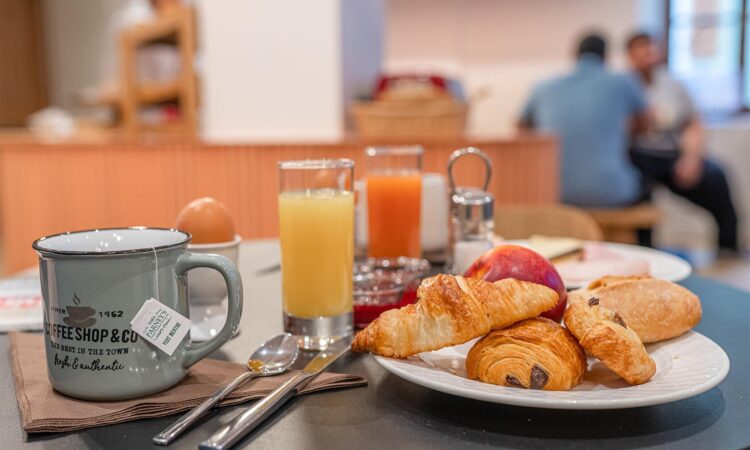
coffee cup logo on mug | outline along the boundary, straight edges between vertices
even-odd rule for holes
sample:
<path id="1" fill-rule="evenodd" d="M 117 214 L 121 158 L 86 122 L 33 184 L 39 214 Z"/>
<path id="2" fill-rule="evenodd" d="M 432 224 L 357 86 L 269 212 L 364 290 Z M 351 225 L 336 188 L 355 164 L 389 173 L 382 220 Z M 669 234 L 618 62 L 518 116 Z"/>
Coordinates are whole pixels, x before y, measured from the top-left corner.
<path id="1" fill-rule="evenodd" d="M 44 304 L 44 336 L 49 379 L 55 390 L 72 397 L 100 401 L 129 399 L 152 394 L 169 388 L 180 382 L 190 367 L 226 342 L 237 330 L 242 310 L 242 282 L 238 270 L 228 258 L 219 255 L 190 253 L 187 249 L 191 237 L 188 233 L 172 229 L 135 227 L 71 232 L 41 238 L 32 244 L 39 256 L 40 274 Z M 205 266 L 220 272 L 227 286 L 228 309 L 226 322 L 218 334 L 207 341 L 198 344 L 191 342 L 188 332 L 170 356 L 135 333 L 130 324 L 145 302 L 152 298 L 183 316 L 189 316 L 187 289 L 187 271 Z"/>
<path id="2" fill-rule="evenodd" d="M 96 320 L 94 316 L 96 312 L 96 310 L 90 307 L 82 306 L 80 300 L 74 292 L 73 299 L 74 306 L 68 305 L 65 309 L 67 316 L 63 318 L 63 322 L 67 325 L 82 328 L 86 328 L 96 324 Z"/>

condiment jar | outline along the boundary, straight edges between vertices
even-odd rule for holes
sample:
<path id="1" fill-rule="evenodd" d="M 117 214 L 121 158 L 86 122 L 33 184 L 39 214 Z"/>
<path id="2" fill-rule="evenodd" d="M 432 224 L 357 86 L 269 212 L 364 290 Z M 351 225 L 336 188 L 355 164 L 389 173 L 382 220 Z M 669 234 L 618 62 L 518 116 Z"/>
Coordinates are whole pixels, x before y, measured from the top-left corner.
<path id="1" fill-rule="evenodd" d="M 455 150 L 449 158 L 448 167 L 448 175 L 451 192 L 451 238 L 446 266 L 446 270 L 454 274 L 463 274 L 474 261 L 486 251 L 493 247 L 494 233 L 494 196 L 487 191 L 492 173 L 492 163 L 488 156 L 479 149 L 472 147 Z M 458 160 L 467 155 L 475 155 L 481 158 L 485 165 L 485 180 L 482 188 L 463 187 L 456 187 L 453 175 L 453 166 Z"/>

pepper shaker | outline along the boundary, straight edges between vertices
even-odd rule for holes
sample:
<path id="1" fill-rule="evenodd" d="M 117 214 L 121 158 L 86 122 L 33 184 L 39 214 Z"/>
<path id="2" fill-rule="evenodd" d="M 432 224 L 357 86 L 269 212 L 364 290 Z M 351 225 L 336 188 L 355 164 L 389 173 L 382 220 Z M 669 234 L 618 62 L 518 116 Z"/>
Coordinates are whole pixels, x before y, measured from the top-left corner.
<path id="1" fill-rule="evenodd" d="M 493 247 L 494 235 L 494 196 L 487 191 L 492 173 L 492 164 L 490 158 L 482 151 L 472 146 L 454 151 L 449 158 L 448 167 L 448 175 L 451 192 L 451 238 L 446 266 L 446 270 L 454 274 L 463 274 L 474 261 L 485 252 Z M 485 180 L 482 188 L 463 187 L 457 187 L 453 175 L 453 166 L 461 158 L 468 155 L 474 155 L 480 157 L 485 165 Z"/>

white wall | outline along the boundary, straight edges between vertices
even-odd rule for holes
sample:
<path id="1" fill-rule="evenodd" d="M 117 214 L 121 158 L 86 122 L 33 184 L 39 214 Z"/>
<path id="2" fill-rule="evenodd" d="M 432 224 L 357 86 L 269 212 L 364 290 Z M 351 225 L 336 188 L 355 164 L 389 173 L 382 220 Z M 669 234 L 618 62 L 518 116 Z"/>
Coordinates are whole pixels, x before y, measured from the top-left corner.
<path id="1" fill-rule="evenodd" d="M 203 138 L 213 141 L 336 141 L 345 136 L 345 107 L 349 96 L 359 92 L 362 79 L 379 67 L 381 62 L 382 8 L 380 0 L 221 0 L 202 0 L 197 2 L 199 9 L 199 32 L 202 57 L 201 84 L 201 133 Z M 372 16 L 374 23 L 362 22 Z M 344 47 L 344 35 L 350 38 Z"/>
<path id="2" fill-rule="evenodd" d="M 76 96 L 82 88 L 94 86 L 115 74 L 116 50 L 115 32 L 112 31 L 113 21 L 117 14 L 129 4 L 130 0 L 64 0 L 43 0 L 42 5 L 42 22 L 48 86 L 51 104 L 72 110 L 80 106 Z"/>
<path id="3" fill-rule="evenodd" d="M 590 29 L 603 30 L 610 39 L 610 60 L 614 66 L 623 67 L 622 44 L 627 35 L 641 24 L 654 26 L 655 4 L 661 4 L 661 0 L 468 0 L 389 0 L 387 15 L 385 69 L 389 71 L 439 71 L 461 79 L 470 95 L 487 86 L 490 96 L 473 104 L 472 115 L 469 120 L 469 132 L 475 135 L 492 136 L 511 132 L 519 109 L 535 82 L 570 68 L 575 42 L 581 33 Z"/>
<path id="4" fill-rule="evenodd" d="M 338 113 L 341 102 L 340 54 L 338 44 L 338 0 L 320 0 L 313 2 L 290 0 L 208 0 L 199 2 L 199 39 L 202 57 L 201 92 L 201 128 L 204 137 L 210 140 L 269 140 L 292 139 L 303 137 L 318 140 L 335 139 L 341 132 L 341 123 Z"/>

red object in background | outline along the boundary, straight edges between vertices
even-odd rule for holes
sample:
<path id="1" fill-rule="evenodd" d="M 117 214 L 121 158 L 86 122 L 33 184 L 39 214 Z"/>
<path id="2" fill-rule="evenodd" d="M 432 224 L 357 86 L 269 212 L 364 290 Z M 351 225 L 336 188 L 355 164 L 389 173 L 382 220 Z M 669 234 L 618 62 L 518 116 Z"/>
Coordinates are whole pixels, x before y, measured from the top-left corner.
<path id="1" fill-rule="evenodd" d="M 415 303 L 417 299 L 415 288 L 411 288 L 405 291 L 404 291 L 399 301 L 394 304 L 384 305 L 354 305 L 354 324 L 356 328 L 363 328 L 373 321 L 382 313 L 391 309 L 396 309 Z"/>
<path id="2" fill-rule="evenodd" d="M 180 118 L 180 112 L 179 108 L 175 105 L 168 104 L 163 106 L 162 111 L 163 117 L 165 123 L 172 123 L 177 122 Z"/>
<path id="3" fill-rule="evenodd" d="M 389 76 L 381 75 L 377 82 L 374 97 L 376 99 L 391 86 L 401 83 L 427 84 L 432 86 L 441 91 L 448 92 L 447 81 L 444 77 L 435 75 L 399 74 L 401 75 L 393 75 Z"/>
<path id="4" fill-rule="evenodd" d="M 512 278 L 544 285 L 556 291 L 559 296 L 558 304 L 540 315 L 560 323 L 567 303 L 567 291 L 562 280 L 554 266 L 551 262 L 539 254 L 527 248 L 515 245 L 500 245 L 486 252 L 469 267 L 463 276 L 470 278 L 479 278 L 490 282 L 494 282 L 503 279 Z"/>

